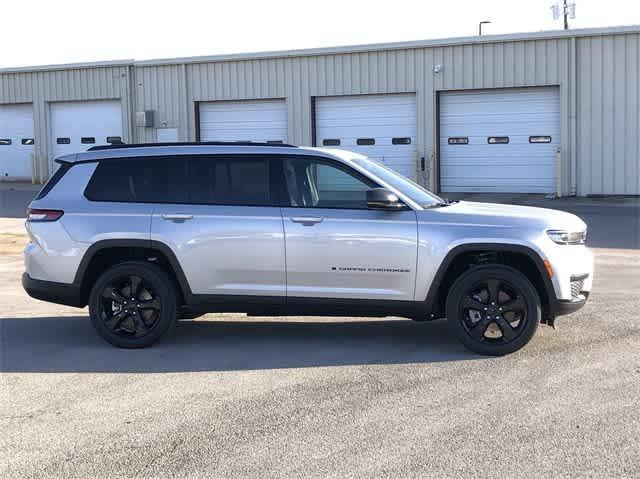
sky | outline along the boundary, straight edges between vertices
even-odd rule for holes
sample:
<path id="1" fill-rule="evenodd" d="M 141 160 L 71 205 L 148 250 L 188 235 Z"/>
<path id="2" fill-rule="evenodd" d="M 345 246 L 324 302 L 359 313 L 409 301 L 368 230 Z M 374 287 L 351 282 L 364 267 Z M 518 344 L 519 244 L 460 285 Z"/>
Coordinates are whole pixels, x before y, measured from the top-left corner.
<path id="1" fill-rule="evenodd" d="M 0 67 L 9 67 L 126 59 L 138 60 L 294 49 L 467 36 L 476 35 L 479 20 L 491 20 L 483 29 L 485 35 L 562 29 L 562 20 L 553 20 L 550 7 L 556 0 L 422 0 L 418 1 L 304 0 L 223 1 L 179 0 L 3 0 L 0 31 Z M 576 3 L 576 20 L 570 20 L 570 28 L 582 28 L 640 24 L 640 0 L 568 0 Z"/>

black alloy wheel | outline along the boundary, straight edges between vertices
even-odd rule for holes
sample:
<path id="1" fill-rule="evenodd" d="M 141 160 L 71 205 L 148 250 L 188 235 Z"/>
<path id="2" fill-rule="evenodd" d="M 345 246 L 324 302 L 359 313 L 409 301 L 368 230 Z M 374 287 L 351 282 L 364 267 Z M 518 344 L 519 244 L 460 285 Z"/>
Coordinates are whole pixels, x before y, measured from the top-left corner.
<path id="1" fill-rule="evenodd" d="M 153 291 L 152 287 L 139 276 L 131 275 L 123 277 L 117 277 L 110 281 L 102 290 L 99 314 L 106 327 L 111 330 L 113 334 L 121 335 L 127 337 L 142 337 L 147 335 L 156 325 L 160 316 L 162 306 L 160 297 Z"/>
<path id="2" fill-rule="evenodd" d="M 89 303 L 91 320 L 98 333 L 109 342 L 119 347 L 132 348 L 146 347 L 158 340 L 176 321 L 176 296 L 175 289 L 164 271 L 155 265 L 141 262 L 129 262 L 112 267 L 99 278 L 92 290 Z"/>
<path id="3" fill-rule="evenodd" d="M 501 355 L 513 352 L 524 346 L 534 335 L 541 318 L 541 309 L 539 295 L 529 280 L 519 272 L 507 266 L 494 265 L 476 267 L 469 270 L 458 279 L 450 291 L 447 301 L 447 317 L 460 341 L 469 349 L 480 354 Z"/>

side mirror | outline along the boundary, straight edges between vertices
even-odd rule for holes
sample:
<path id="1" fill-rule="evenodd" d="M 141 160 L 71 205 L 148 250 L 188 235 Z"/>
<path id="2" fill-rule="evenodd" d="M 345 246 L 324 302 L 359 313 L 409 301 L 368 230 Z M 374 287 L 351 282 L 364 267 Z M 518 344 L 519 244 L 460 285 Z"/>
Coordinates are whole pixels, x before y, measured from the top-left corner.
<path id="1" fill-rule="evenodd" d="M 405 204 L 400 200 L 396 194 L 384 188 L 374 188 L 367 191 L 366 199 L 368 208 L 372 209 L 393 210 L 405 209 Z"/>

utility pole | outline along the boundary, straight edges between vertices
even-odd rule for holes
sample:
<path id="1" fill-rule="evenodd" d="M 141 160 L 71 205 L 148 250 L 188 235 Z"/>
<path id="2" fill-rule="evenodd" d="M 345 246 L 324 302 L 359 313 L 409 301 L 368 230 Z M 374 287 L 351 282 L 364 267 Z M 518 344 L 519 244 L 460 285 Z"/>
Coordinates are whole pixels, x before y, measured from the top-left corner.
<path id="1" fill-rule="evenodd" d="M 564 30 L 568 30 L 569 26 L 568 25 L 568 11 L 567 0 L 563 0 L 563 6 L 564 26 Z"/>

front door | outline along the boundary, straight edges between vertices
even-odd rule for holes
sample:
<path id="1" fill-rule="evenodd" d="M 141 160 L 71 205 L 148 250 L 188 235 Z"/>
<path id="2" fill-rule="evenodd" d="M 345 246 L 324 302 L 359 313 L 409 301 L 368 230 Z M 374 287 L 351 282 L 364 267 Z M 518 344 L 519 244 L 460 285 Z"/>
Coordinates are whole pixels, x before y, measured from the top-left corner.
<path id="1" fill-rule="evenodd" d="M 210 155 L 187 158 L 182 161 L 172 160 L 170 167 L 173 171 L 169 176 L 168 198 L 155 206 L 152 217 L 151 239 L 161 241 L 171 247 L 181 266 L 193 293 L 201 295 L 235 295 L 281 297 L 284 303 L 285 283 L 284 234 L 278 197 L 272 187 L 272 161 L 268 157 L 256 155 Z"/>
<path id="2" fill-rule="evenodd" d="M 417 224 L 415 212 L 409 209 L 401 211 L 384 211 L 367 209 L 366 190 L 379 186 L 351 168 L 336 161 L 311 157 L 291 157 L 283 159 L 283 170 L 286 180 L 285 204 L 282 210 L 285 230 L 287 285 L 287 297 L 298 297 L 401 300 L 414 300 L 417 244 Z"/>

